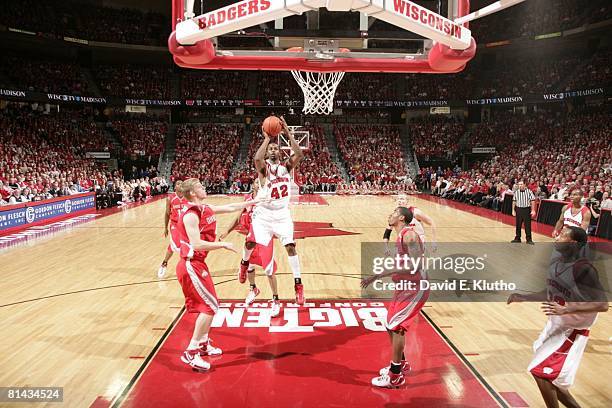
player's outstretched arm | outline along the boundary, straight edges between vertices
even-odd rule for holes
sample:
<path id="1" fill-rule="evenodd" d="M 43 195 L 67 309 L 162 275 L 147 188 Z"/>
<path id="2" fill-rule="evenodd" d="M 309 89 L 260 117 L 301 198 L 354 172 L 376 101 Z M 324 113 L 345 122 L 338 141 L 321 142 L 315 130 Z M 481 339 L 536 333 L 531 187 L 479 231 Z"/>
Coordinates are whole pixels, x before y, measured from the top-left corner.
<path id="1" fill-rule="evenodd" d="M 564 219 L 564 214 L 568 207 L 568 205 L 566 205 L 562 207 L 562 208 L 560 216 L 554 228 L 552 235 L 554 237 L 558 236 L 561 231 L 563 227 Z"/>
<path id="2" fill-rule="evenodd" d="M 254 198 L 256 199 L 246 201 L 239 203 L 234 203 L 220 206 L 210 205 L 209 206 L 213 211 L 213 212 L 221 214 L 224 213 L 228 213 L 243 210 L 243 209 L 261 202 L 268 202 L 271 200 L 268 198 Z"/>
<path id="3" fill-rule="evenodd" d="M 197 215 L 193 212 L 189 212 L 183 216 L 183 220 L 189 241 L 194 250 L 202 250 L 209 251 L 221 249 L 225 249 L 236 252 L 232 243 L 226 242 L 210 242 L 202 240 L 200 236 L 199 223 Z"/>
<path id="4" fill-rule="evenodd" d="M 264 139 L 262 143 L 255 154 L 254 158 L 254 162 L 257 173 L 266 176 L 266 169 L 265 158 L 269 142 L 270 142 L 270 138 L 268 134 L 262 129 Z"/>
<path id="5" fill-rule="evenodd" d="M 296 168 L 300 162 L 304 158 L 304 154 L 301 148 L 295 139 L 293 134 L 290 130 L 283 116 L 280 117 L 283 130 L 283 132 L 289 140 L 291 148 L 293 153 L 290 157 L 286 167 L 289 171 Z"/>
<path id="6" fill-rule="evenodd" d="M 167 237 L 169 232 L 168 229 L 171 211 L 171 205 L 170 198 L 166 198 L 166 208 L 164 216 L 164 236 Z"/>
<path id="7" fill-rule="evenodd" d="M 421 211 L 417 209 L 416 211 L 415 209 L 415 216 L 419 222 L 428 226 L 431 228 L 432 242 L 435 243 L 437 242 L 437 228 L 435 223 L 433 219 L 425 214 Z"/>
<path id="8" fill-rule="evenodd" d="M 223 241 L 238 225 L 240 221 L 241 215 L 241 213 L 238 213 L 234 218 L 228 227 L 228 228 L 225 232 L 220 234 L 219 237 L 219 241 Z"/>

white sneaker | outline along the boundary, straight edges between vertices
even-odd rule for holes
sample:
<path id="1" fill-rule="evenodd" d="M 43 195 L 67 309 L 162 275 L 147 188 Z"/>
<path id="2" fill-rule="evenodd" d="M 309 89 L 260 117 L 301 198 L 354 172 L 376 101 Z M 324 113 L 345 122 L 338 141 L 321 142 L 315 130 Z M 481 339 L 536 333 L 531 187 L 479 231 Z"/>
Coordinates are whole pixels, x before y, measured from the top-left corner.
<path id="1" fill-rule="evenodd" d="M 210 369 L 211 365 L 207 361 L 203 360 L 198 349 L 194 350 L 185 350 L 181 357 L 181 361 L 190 366 L 195 371 L 206 371 Z"/>
<path id="2" fill-rule="evenodd" d="M 212 341 L 209 339 L 206 343 L 202 343 L 200 346 L 199 351 L 201 356 L 206 356 L 204 355 L 212 356 L 221 355 L 222 353 L 222 349 L 212 346 Z"/>
<path id="3" fill-rule="evenodd" d="M 411 370 L 411 367 L 409 363 L 403 360 L 401 370 L 401 374 L 404 375 L 408 374 Z M 385 375 L 389 375 L 390 371 L 390 365 L 379 370 L 379 374 L 382 376 Z"/>
<path id="4" fill-rule="evenodd" d="M 158 270 L 157 275 L 160 279 L 164 277 L 165 277 L 167 271 L 167 267 L 162 265 L 161 265 Z"/>
<path id="5" fill-rule="evenodd" d="M 260 289 L 256 287 L 255 288 L 251 288 L 245 300 L 246 305 L 250 305 L 260 293 Z"/>
<path id="6" fill-rule="evenodd" d="M 271 302 L 271 317 L 278 317 L 280 313 L 280 302 L 273 300 Z"/>
<path id="7" fill-rule="evenodd" d="M 398 388 L 402 385 L 405 384 L 405 380 L 403 374 L 390 374 L 388 375 L 382 375 L 371 380 L 372 385 L 379 387 L 386 388 Z"/>

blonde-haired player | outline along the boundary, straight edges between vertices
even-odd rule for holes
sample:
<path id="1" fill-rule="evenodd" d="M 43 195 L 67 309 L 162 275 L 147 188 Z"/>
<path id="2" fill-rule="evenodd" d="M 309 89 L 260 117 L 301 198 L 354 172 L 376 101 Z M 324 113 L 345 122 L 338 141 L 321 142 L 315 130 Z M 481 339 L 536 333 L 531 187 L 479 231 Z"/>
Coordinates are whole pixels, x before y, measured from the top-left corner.
<path id="1" fill-rule="evenodd" d="M 281 154 L 278 143 L 270 142 L 270 136 L 262 129 L 264 140 L 254 156 L 255 167 L 258 173 L 258 178 L 254 181 L 260 185 L 258 197 L 266 198 L 270 200 L 257 206 L 253 212 L 252 231 L 247 237 L 239 270 L 239 278 L 240 284 L 246 282 L 249 260 L 256 245 L 267 246 L 275 236 L 280 239 L 282 245 L 286 247 L 289 263 L 293 274 L 296 304 L 304 305 L 304 294 L 299 259 L 295 248 L 294 233 L 294 227 L 289 208 L 292 179 L 291 171 L 297 167 L 304 155 L 283 117 L 281 117 L 282 131 L 289 140 L 293 153 L 289 159 L 283 162 L 280 161 Z"/>
<path id="2" fill-rule="evenodd" d="M 226 242 L 216 242 L 216 214 L 240 211 L 249 206 L 256 204 L 259 200 L 248 201 L 220 206 L 207 205 L 204 201 L 207 195 L 204 188 L 198 179 L 192 178 L 184 181 L 178 189 L 188 201 L 181 213 L 177 227 L 180 245 L 180 259 L 176 268 L 177 277 L 185 297 L 185 305 L 187 313 L 198 313 L 190 343 L 181 356 L 181 361 L 198 371 L 204 371 L 210 369 L 210 363 L 202 359 L 203 356 L 223 354 L 221 349 L 212 346 L 208 335 L 213 318 L 219 307 L 213 280 L 205 260 L 210 251 L 224 249 L 236 252 L 232 243 Z"/>

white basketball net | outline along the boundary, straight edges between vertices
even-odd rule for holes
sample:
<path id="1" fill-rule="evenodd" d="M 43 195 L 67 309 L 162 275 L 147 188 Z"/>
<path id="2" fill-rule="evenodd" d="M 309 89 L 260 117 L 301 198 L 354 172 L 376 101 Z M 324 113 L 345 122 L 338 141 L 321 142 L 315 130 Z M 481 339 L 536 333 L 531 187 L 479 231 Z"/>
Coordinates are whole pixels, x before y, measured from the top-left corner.
<path id="1" fill-rule="evenodd" d="M 336 90 L 345 73 L 346 72 L 313 72 L 291 71 L 295 79 L 302 89 L 304 96 L 304 107 L 302 112 L 306 114 L 328 114 L 332 113 L 334 107 L 333 102 Z"/>

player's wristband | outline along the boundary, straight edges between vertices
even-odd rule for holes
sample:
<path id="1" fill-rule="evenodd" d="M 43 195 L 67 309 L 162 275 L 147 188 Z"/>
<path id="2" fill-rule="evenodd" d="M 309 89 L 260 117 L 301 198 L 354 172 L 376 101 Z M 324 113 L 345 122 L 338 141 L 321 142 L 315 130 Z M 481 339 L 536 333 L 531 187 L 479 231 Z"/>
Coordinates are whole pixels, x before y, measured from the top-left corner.
<path id="1" fill-rule="evenodd" d="M 389 240 L 392 232 L 392 229 L 388 228 L 387 228 L 384 233 L 383 238 L 384 239 Z"/>

